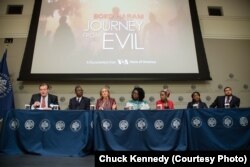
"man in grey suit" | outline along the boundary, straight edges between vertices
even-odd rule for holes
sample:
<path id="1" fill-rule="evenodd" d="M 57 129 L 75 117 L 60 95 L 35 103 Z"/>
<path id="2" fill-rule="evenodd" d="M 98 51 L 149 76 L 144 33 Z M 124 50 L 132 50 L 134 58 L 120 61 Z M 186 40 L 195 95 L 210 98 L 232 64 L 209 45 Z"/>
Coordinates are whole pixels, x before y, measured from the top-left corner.
<path id="1" fill-rule="evenodd" d="M 54 106 L 51 105 L 59 105 L 58 101 L 58 97 L 54 95 L 50 94 L 49 93 L 49 85 L 47 83 L 43 83 L 39 85 L 39 93 L 35 94 L 32 95 L 30 103 L 31 107 L 31 109 L 38 109 L 36 108 L 43 109 L 48 109 Z"/>
<path id="2" fill-rule="evenodd" d="M 79 85 L 78 84 L 75 88 L 75 92 L 76 96 L 70 99 L 69 104 L 69 109 L 72 110 L 89 110 L 90 108 L 90 99 L 86 97 L 83 96 L 83 90 L 81 86 Z"/>
<path id="3" fill-rule="evenodd" d="M 214 107 L 221 108 L 239 108 L 240 106 L 240 98 L 237 97 L 232 94 L 232 88 L 230 87 L 225 87 L 224 90 L 224 94 L 226 95 L 222 96 L 217 96 L 217 97 L 214 102 L 210 105 L 210 108 L 216 108 Z"/>

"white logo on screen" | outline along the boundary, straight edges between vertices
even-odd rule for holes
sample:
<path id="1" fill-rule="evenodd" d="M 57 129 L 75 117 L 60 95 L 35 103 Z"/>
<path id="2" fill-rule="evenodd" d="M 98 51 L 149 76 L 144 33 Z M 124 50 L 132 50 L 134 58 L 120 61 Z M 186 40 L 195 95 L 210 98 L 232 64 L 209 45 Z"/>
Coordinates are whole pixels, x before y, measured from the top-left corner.
<path id="1" fill-rule="evenodd" d="M 192 120 L 192 126 L 196 128 L 197 128 L 201 127 L 202 123 L 202 122 L 201 118 L 197 117 L 194 117 Z"/>
<path id="2" fill-rule="evenodd" d="M 78 132 L 81 128 L 81 122 L 78 120 L 74 120 L 74 122 L 73 120 L 70 126 L 70 127 L 73 132 Z"/>
<path id="3" fill-rule="evenodd" d="M 247 117 L 241 117 L 240 120 L 240 125 L 243 126 L 247 126 L 248 125 L 248 121 Z"/>
<path id="4" fill-rule="evenodd" d="M 181 120 L 178 118 L 174 118 L 171 123 L 171 127 L 174 129 L 178 130 L 180 128 L 181 124 Z"/>
<path id="5" fill-rule="evenodd" d="M 217 123 L 216 119 L 214 117 L 210 117 L 207 122 L 208 126 L 211 127 L 215 127 Z"/>
<path id="6" fill-rule="evenodd" d="M 164 128 L 164 122 L 161 120 L 156 120 L 154 124 L 155 129 L 160 130 Z"/>
<path id="7" fill-rule="evenodd" d="M 51 125 L 50 126 L 50 121 L 46 119 L 44 119 L 40 122 L 40 126 L 39 126 L 41 131 L 48 131 L 50 129 Z"/>
<path id="8" fill-rule="evenodd" d="M 63 131 L 65 127 L 65 125 L 64 121 L 57 121 L 55 126 L 58 131 Z"/>
<path id="9" fill-rule="evenodd" d="M 25 129 L 30 130 L 32 130 L 33 129 L 35 124 L 33 120 L 28 120 L 26 121 L 24 127 L 25 125 Z"/>
<path id="10" fill-rule="evenodd" d="M 110 120 L 106 119 L 104 119 L 103 121 L 102 119 L 102 124 L 101 125 L 103 130 L 105 131 L 109 131 L 112 127 L 112 122 Z"/>
<path id="11" fill-rule="evenodd" d="M 233 123 L 233 119 L 229 116 L 225 116 L 223 119 L 223 125 L 227 128 L 228 128 L 232 127 Z"/>
<path id="12" fill-rule="evenodd" d="M 9 125 L 10 129 L 15 130 L 19 128 L 19 121 L 16 119 L 12 119 L 9 123 Z"/>
<path id="13" fill-rule="evenodd" d="M 129 64 L 129 61 L 126 59 L 122 60 L 124 59 L 117 59 L 118 64 Z"/>
<path id="14" fill-rule="evenodd" d="M 140 131 L 145 131 L 146 130 L 148 125 L 147 126 L 147 121 L 143 118 L 139 118 L 138 120 L 137 118 L 136 124 L 136 128 Z"/>
<path id="15" fill-rule="evenodd" d="M 129 126 L 129 124 L 127 120 L 121 120 L 119 123 L 119 128 L 123 131 L 127 130 Z"/>

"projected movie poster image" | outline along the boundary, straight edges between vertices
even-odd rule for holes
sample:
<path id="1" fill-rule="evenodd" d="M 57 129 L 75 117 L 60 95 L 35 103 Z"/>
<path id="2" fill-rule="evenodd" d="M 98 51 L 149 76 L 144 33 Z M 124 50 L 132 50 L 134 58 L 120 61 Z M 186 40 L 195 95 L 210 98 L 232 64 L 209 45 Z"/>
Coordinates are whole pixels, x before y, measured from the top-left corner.
<path id="1" fill-rule="evenodd" d="M 173 0 L 94 0 L 56 0 L 52 1 L 43 1 L 40 14 L 31 72 L 34 73 L 82 73 L 92 74 L 123 73 L 199 73 L 196 54 L 192 24 L 188 0 L 183 0 L 179 1 Z"/>

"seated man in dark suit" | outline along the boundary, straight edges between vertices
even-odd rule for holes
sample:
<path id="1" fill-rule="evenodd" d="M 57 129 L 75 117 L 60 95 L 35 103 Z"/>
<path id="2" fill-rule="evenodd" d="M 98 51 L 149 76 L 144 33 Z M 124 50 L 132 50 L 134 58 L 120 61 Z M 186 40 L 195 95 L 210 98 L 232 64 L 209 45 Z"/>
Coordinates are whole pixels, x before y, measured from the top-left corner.
<path id="1" fill-rule="evenodd" d="M 33 94 L 31 98 L 30 105 L 31 105 L 31 109 L 37 109 L 35 108 L 44 109 L 48 109 L 53 107 L 53 105 L 59 105 L 58 101 L 58 97 L 54 95 L 50 94 L 49 93 L 49 85 L 46 83 L 41 83 L 43 84 L 39 85 L 39 93 L 37 94 Z"/>
<path id="2" fill-rule="evenodd" d="M 232 91 L 231 87 L 225 87 L 224 90 L 225 95 L 223 96 L 218 96 L 215 100 L 210 106 L 210 108 L 216 108 L 214 107 L 221 108 L 239 108 L 240 104 L 240 98 L 236 97 L 237 96 L 232 95 Z"/>
<path id="3" fill-rule="evenodd" d="M 89 110 L 90 108 L 90 99 L 86 97 L 83 96 L 83 88 L 82 90 L 81 86 L 77 85 L 75 88 L 75 91 L 76 97 L 71 98 L 69 102 L 69 109 L 74 110 Z"/>

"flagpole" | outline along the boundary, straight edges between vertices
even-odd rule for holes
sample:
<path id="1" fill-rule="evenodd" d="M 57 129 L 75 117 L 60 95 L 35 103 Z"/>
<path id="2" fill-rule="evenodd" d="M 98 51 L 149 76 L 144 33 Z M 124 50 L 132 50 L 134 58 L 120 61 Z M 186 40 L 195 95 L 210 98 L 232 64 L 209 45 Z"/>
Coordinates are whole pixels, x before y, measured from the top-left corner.
<path id="1" fill-rule="evenodd" d="M 7 47 L 6 45 L 6 49 L 1 60 L 0 65 L 0 74 L 1 88 L 3 87 L 5 88 L 1 90 L 0 95 L 1 95 L 0 102 L 0 119 L 5 117 L 7 113 L 11 111 L 15 108 L 14 99 L 13 90 L 9 74 L 8 70 L 7 61 L 6 62 L 7 56 Z"/>

